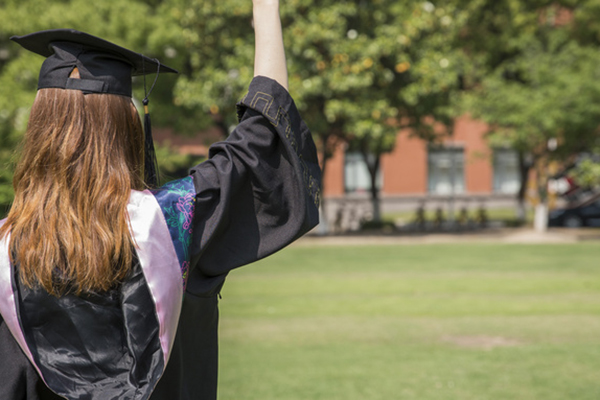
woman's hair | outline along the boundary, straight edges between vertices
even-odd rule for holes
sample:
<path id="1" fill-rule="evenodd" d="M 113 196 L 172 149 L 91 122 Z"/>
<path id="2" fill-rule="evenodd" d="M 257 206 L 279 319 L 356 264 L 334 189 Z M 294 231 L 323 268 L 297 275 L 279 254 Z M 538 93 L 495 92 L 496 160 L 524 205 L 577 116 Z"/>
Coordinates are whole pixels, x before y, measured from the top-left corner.
<path id="1" fill-rule="evenodd" d="M 27 287 L 41 286 L 53 295 L 59 296 L 71 291 L 77 294 L 107 290 L 126 277 L 131 267 L 133 242 L 129 229 L 129 220 L 126 208 L 132 189 L 143 189 L 144 137 L 138 112 L 129 98 L 111 94 L 85 94 L 79 90 L 40 89 L 32 108 L 28 126 L 24 139 L 21 158 L 14 175 L 15 198 L 6 223 L 0 230 L 0 238 L 11 233 L 10 248 L 13 264 L 17 265 L 21 283 Z"/>

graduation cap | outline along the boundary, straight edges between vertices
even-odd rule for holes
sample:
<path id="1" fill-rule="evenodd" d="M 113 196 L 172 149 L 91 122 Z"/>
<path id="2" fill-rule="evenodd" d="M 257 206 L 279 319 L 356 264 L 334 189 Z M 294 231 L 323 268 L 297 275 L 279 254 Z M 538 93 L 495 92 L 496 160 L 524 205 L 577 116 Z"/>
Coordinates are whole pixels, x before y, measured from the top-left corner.
<path id="1" fill-rule="evenodd" d="M 10 38 L 26 49 L 47 58 L 41 66 L 37 89 L 56 88 L 79 90 L 84 93 L 113 94 L 132 97 L 132 76 L 144 75 L 145 97 L 143 101 L 145 112 L 144 123 L 145 137 L 145 181 L 150 186 L 157 186 L 158 173 L 151 131 L 151 126 L 148 108 L 148 100 L 160 72 L 168 72 L 177 73 L 177 71 L 162 64 L 156 59 L 150 58 L 89 34 L 70 29 L 57 29 L 37 32 L 22 36 L 14 36 Z M 155 73 L 156 77 L 150 91 L 146 93 L 145 75 Z M 68 77 L 77 67 L 81 80 Z"/>

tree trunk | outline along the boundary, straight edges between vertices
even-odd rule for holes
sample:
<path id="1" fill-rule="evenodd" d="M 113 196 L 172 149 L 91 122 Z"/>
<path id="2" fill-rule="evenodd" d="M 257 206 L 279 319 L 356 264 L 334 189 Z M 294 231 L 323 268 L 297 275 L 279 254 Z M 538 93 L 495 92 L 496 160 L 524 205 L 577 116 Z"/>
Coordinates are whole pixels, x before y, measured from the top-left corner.
<path id="1" fill-rule="evenodd" d="M 526 206 L 525 202 L 528 184 L 529 182 L 529 175 L 531 168 L 531 163 L 526 160 L 525 154 L 521 151 L 519 151 L 518 156 L 520 179 L 520 186 L 519 190 L 517 194 L 517 205 L 516 216 L 518 221 L 525 224 L 526 218 Z"/>
<path id="2" fill-rule="evenodd" d="M 361 153 L 366 164 L 367 165 L 370 177 L 370 189 L 372 208 L 373 215 L 371 220 L 376 223 L 381 223 L 381 213 L 379 193 L 379 189 L 377 183 L 377 178 L 379 170 L 381 157 L 379 154 L 373 155 L 372 163 L 369 156 L 369 152 L 363 149 Z"/>
<path id="3" fill-rule="evenodd" d="M 320 214 L 320 221 L 318 229 L 319 234 L 326 235 L 330 232 L 327 213 L 326 208 L 325 187 L 325 177 L 327 162 L 330 156 L 328 149 L 328 143 L 330 135 L 326 134 L 320 135 L 318 137 L 321 143 L 321 158 L 321 183 Z"/>
<path id="4" fill-rule="evenodd" d="M 548 227 L 548 208 L 546 203 L 541 202 L 536 205 L 535 209 L 534 224 L 534 228 L 536 232 L 542 233 L 546 232 Z"/>
<path id="5" fill-rule="evenodd" d="M 370 191 L 371 193 L 371 198 L 373 214 L 373 221 L 377 223 L 381 222 L 381 215 L 380 206 L 379 191 L 373 179 L 371 179 L 372 186 Z"/>
<path id="6" fill-rule="evenodd" d="M 543 233 L 547 231 L 548 225 L 548 204 L 547 206 L 548 198 L 547 190 L 548 180 L 548 166 L 546 161 L 543 158 L 538 160 L 537 176 L 537 180 L 539 203 L 536 207 L 534 221 L 534 227 L 537 232 Z"/>

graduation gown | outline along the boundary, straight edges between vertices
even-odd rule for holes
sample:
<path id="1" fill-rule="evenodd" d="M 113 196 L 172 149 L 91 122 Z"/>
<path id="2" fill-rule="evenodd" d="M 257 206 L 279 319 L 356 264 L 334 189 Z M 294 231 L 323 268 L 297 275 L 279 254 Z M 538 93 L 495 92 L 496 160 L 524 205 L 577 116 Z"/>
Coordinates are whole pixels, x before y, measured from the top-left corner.
<path id="1" fill-rule="evenodd" d="M 153 191 L 133 192 L 128 206 L 132 235 L 136 242 L 135 262 L 128 280 L 106 293 L 54 298 L 42 290 L 20 287 L 17 266 L 9 265 L 7 237 L 0 244 L 0 372 L 0 399 L 90 399 L 215 400 L 217 395 L 217 353 L 218 296 L 229 271 L 272 254 L 301 236 L 317 224 L 320 189 L 320 172 L 311 136 L 288 92 L 273 80 L 259 76 L 251 82 L 247 96 L 238 104 L 239 124 L 227 140 L 211 146 L 208 160 L 191 169 L 189 176 Z"/>

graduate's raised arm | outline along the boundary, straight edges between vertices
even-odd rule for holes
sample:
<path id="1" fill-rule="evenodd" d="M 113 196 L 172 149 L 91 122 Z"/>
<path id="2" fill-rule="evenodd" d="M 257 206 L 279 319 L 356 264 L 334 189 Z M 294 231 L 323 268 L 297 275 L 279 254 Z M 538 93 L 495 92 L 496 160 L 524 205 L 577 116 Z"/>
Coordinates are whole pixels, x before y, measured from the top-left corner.
<path id="1" fill-rule="evenodd" d="M 253 16 L 255 35 L 255 55 L 254 76 L 264 76 L 275 80 L 287 90 L 288 88 L 288 77 L 283 40 L 281 24 L 279 13 L 279 0 L 253 0 Z"/>

